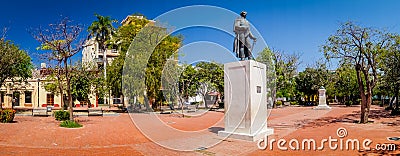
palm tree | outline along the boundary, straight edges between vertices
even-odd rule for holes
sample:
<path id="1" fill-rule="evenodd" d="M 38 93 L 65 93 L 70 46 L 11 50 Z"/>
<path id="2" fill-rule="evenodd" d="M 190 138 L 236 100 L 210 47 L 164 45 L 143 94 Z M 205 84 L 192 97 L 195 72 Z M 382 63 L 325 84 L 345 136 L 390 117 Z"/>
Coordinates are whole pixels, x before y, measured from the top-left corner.
<path id="1" fill-rule="evenodd" d="M 97 20 L 93 22 L 92 23 L 89 27 L 88 30 L 90 34 L 89 33 L 89 38 L 94 37 L 98 44 L 100 49 L 102 50 L 104 54 L 103 55 L 104 75 L 104 80 L 106 80 L 106 69 L 107 63 L 106 46 L 107 46 L 106 42 L 110 40 L 115 31 L 115 29 L 112 24 L 113 23 L 118 21 L 112 19 L 108 16 L 102 16 L 98 14 L 94 14 L 97 18 Z M 104 96 L 104 101 L 106 101 L 106 99 Z"/>

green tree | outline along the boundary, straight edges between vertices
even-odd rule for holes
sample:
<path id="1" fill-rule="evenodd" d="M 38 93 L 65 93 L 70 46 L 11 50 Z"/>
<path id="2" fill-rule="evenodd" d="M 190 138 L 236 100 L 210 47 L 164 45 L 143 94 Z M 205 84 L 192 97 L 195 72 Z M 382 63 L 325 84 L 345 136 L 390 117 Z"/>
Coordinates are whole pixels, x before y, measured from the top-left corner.
<path id="1" fill-rule="evenodd" d="M 51 93 L 57 96 L 59 96 L 63 97 L 65 92 L 66 92 L 66 83 L 65 78 L 64 76 L 60 74 L 61 69 L 55 68 L 57 69 L 54 69 L 50 67 L 46 68 L 46 70 L 51 71 L 48 73 L 50 74 L 46 76 L 46 80 L 45 81 L 41 81 L 41 86 L 43 86 L 46 91 Z M 61 110 L 69 106 L 63 101 L 66 99 L 62 98 L 61 99 Z M 57 67 L 59 67 L 58 65 Z"/>
<path id="2" fill-rule="evenodd" d="M 6 80 L 6 79 L 19 80 L 24 80 L 32 76 L 32 72 L 31 71 L 33 67 L 32 62 L 31 64 L 31 59 L 28 54 L 10 41 L 5 39 L 3 36 L 1 39 L 0 37 L 0 56 L 1 54 L 0 61 L 0 86 L 2 86 Z M 0 108 L 2 108 L 2 106 L 0 103 Z"/>
<path id="3" fill-rule="evenodd" d="M 130 45 L 133 40 L 136 36 L 137 33 L 149 22 L 147 19 L 143 18 L 139 18 L 131 17 L 130 23 L 128 24 L 123 25 L 117 28 L 116 32 L 111 40 L 111 42 L 116 43 L 118 43 L 119 51 L 119 56 L 113 60 L 111 64 L 107 67 L 107 83 L 109 88 L 114 96 L 116 96 L 123 95 L 122 80 L 124 61 L 125 63 L 125 56 Z"/>
<path id="4" fill-rule="evenodd" d="M 199 72 L 191 65 L 184 65 L 184 69 L 179 78 L 179 92 L 181 96 L 180 101 L 181 107 L 182 105 L 182 104 L 188 101 L 189 97 L 195 96 L 196 94 L 196 92 L 199 87 L 198 78 L 199 78 L 198 75 Z"/>
<path id="5" fill-rule="evenodd" d="M 223 65 L 212 62 L 200 62 L 196 65 L 197 73 L 199 74 L 196 74 L 197 78 L 197 82 L 196 82 L 198 87 L 197 89 L 198 93 L 200 93 L 203 98 L 203 102 L 205 103 L 205 107 L 208 108 L 207 104 L 206 103 L 206 95 L 211 91 L 218 91 L 222 96 L 224 92 L 224 76 Z"/>
<path id="6" fill-rule="evenodd" d="M 92 23 L 89 27 L 88 30 L 90 34 L 89 37 L 94 37 L 94 38 L 98 44 L 101 50 L 104 54 L 103 55 L 104 75 L 104 79 L 107 79 L 107 62 L 108 64 L 107 58 L 107 54 L 106 49 L 107 51 L 107 42 L 109 42 L 112 36 L 115 32 L 115 29 L 112 24 L 117 21 L 116 20 L 112 20 L 109 16 L 102 16 L 98 14 L 95 14 L 97 20 L 93 22 Z M 108 88 L 106 82 L 105 84 L 105 88 Z"/>
<path id="7" fill-rule="evenodd" d="M 396 112 L 400 112 L 399 103 L 400 80 L 400 53 L 399 55 L 400 49 L 400 36 L 396 34 L 392 34 L 394 35 L 390 35 L 391 43 L 391 44 L 387 51 L 381 55 L 380 59 L 382 60 L 381 65 L 380 63 L 380 68 L 383 72 L 383 78 L 382 78 L 385 83 L 381 86 L 386 89 L 388 89 L 394 96 L 393 100 L 395 97 L 396 99 L 396 108 L 392 111 L 394 112 L 391 113 L 396 114 Z"/>
<path id="8" fill-rule="evenodd" d="M 268 85 L 273 85 L 274 91 L 274 97 L 286 97 L 293 98 L 296 93 L 296 84 L 295 77 L 297 74 L 297 70 L 299 63 L 299 55 L 295 53 L 291 54 L 287 54 L 276 50 L 271 50 L 267 48 L 260 52 L 256 60 L 267 65 L 268 71 L 267 69 L 267 79 L 271 79 L 274 83 Z M 276 72 L 274 73 L 268 73 L 269 72 Z M 275 67 L 270 67 L 272 65 Z M 275 101 L 275 99 L 272 100 Z M 270 88 L 272 87 L 267 87 Z"/>
<path id="9" fill-rule="evenodd" d="M 107 43 L 111 38 L 115 31 L 115 29 L 112 24 L 112 23 L 116 22 L 116 20 L 112 20 L 109 16 L 102 16 L 98 14 L 95 14 L 97 20 L 93 22 L 92 23 L 89 27 L 88 30 L 90 34 L 89 37 L 94 37 L 102 51 L 105 51 L 107 48 Z"/>
<path id="10" fill-rule="evenodd" d="M 329 37 L 325 45 L 321 46 L 325 56 L 329 60 L 335 58 L 345 61 L 349 61 L 353 64 L 356 71 L 358 87 L 361 100 L 361 114 L 360 123 L 367 123 L 371 104 L 372 102 L 372 92 L 378 80 L 378 72 L 379 56 L 384 53 L 388 46 L 388 41 L 389 41 L 387 33 L 382 32 L 378 30 L 370 28 L 361 27 L 351 22 L 347 22 L 342 24 L 335 34 Z"/>
<path id="11" fill-rule="evenodd" d="M 271 98 L 272 102 L 271 101 L 271 106 L 274 107 L 276 106 L 276 81 L 277 81 L 275 68 L 276 68 L 275 62 L 276 62 L 275 54 L 274 54 L 268 47 L 262 50 L 258 55 L 256 59 L 256 61 L 260 62 L 266 65 L 266 81 L 267 79 L 266 87 L 268 91 L 267 92 L 267 97 L 270 98 Z"/>
<path id="12" fill-rule="evenodd" d="M 131 43 L 138 33 L 146 26 L 149 22 L 150 21 L 145 18 L 140 18 L 130 17 L 131 19 L 129 23 L 121 26 L 117 28 L 117 29 L 111 40 L 111 42 L 116 43 L 118 43 L 119 49 L 120 47 L 120 52 L 125 52 L 128 50 Z"/>
<path id="13" fill-rule="evenodd" d="M 327 86 L 329 83 L 329 72 L 325 64 L 321 63 L 316 63 L 318 64 L 314 67 L 309 67 L 304 70 L 305 71 L 300 72 L 296 78 L 297 89 L 303 96 L 307 96 L 309 98 L 305 101 L 310 101 L 312 97 L 312 96 L 316 95 L 321 86 Z"/>
<path id="14" fill-rule="evenodd" d="M 336 69 L 334 76 L 333 74 L 334 80 L 330 82 L 334 82 L 333 88 L 332 88 L 334 92 L 332 94 L 337 96 L 341 102 L 345 104 L 350 103 L 350 102 L 355 103 L 358 98 L 359 91 L 358 88 L 356 73 L 353 66 L 354 65 L 344 62 L 342 63 L 341 63 L 338 69 Z"/>
<path id="15" fill-rule="evenodd" d="M 157 45 L 148 61 L 146 71 L 146 75 L 145 79 L 146 85 L 147 91 L 146 89 L 147 96 L 150 100 L 150 104 L 152 105 L 153 109 L 157 107 L 159 105 L 161 105 L 161 101 L 165 101 L 163 96 L 161 84 L 162 80 L 162 71 L 167 61 L 167 59 L 174 55 L 177 55 L 177 51 L 180 47 L 181 43 L 182 40 L 180 36 L 170 36 L 168 35 Z"/>
<path id="16" fill-rule="evenodd" d="M 71 57 L 78 53 L 82 49 L 83 41 L 79 39 L 79 35 L 82 30 L 82 26 L 78 24 L 74 25 L 68 18 L 63 18 L 59 23 L 55 24 L 51 24 L 46 28 L 40 27 L 35 31 L 31 33 L 37 41 L 41 43 L 41 46 L 37 49 L 43 50 L 48 53 L 44 53 L 48 60 L 57 62 L 58 68 L 60 70 L 57 70 L 58 75 L 62 74 L 64 78 L 66 83 L 66 90 L 68 98 L 68 103 L 70 114 L 70 119 L 73 120 L 73 102 L 71 90 L 71 68 L 69 64 Z M 60 82 L 64 80 L 59 78 Z"/>
<path id="17" fill-rule="evenodd" d="M 147 25 L 141 29 L 134 39 L 127 52 L 124 65 L 122 79 L 123 77 L 123 94 L 134 101 L 139 97 L 146 97 L 143 99 L 148 110 L 152 110 L 147 107 L 151 104 L 153 108 L 157 107 L 159 102 L 164 101 L 162 92 L 163 88 L 161 88 L 162 74 L 163 69 L 168 59 L 177 57 L 177 51 L 180 47 L 182 38 L 179 36 L 170 36 L 168 33 L 166 28 L 154 25 Z"/>
<path id="18" fill-rule="evenodd" d="M 167 101 L 171 102 L 170 105 L 172 108 L 177 103 L 179 104 L 178 107 L 181 107 L 180 104 L 184 103 L 181 95 L 179 91 L 179 78 L 181 75 L 183 71 L 185 65 L 179 65 L 177 60 L 172 57 L 168 59 L 164 67 L 162 75 L 162 85 L 164 97 Z"/>
<path id="19" fill-rule="evenodd" d="M 71 80 L 72 87 L 71 85 L 72 95 L 73 99 L 81 102 L 84 101 L 89 102 L 89 106 L 91 104 L 89 98 L 90 93 L 92 93 L 91 91 L 92 81 L 95 80 L 95 76 L 94 76 L 93 72 L 86 70 L 81 64 L 77 64 L 73 69 L 74 71 Z"/>

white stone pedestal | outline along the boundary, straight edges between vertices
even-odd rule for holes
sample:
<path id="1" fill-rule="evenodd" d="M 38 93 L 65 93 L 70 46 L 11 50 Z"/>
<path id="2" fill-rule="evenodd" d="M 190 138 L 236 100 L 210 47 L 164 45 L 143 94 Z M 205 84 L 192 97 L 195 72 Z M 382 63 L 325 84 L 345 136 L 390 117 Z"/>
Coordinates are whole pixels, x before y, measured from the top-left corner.
<path id="1" fill-rule="evenodd" d="M 252 141 L 257 141 L 267 135 L 273 134 L 273 129 L 267 128 L 267 120 L 268 114 L 267 110 L 266 83 L 266 65 L 252 60 L 247 60 L 243 61 L 228 63 L 224 65 L 225 77 L 224 75 L 225 111 L 225 131 L 218 131 L 218 136 Z"/>
<path id="2" fill-rule="evenodd" d="M 326 90 L 322 87 L 318 90 L 319 94 L 319 105 L 313 109 L 317 109 L 320 110 L 323 109 L 330 109 L 332 108 L 328 106 L 326 102 Z"/>

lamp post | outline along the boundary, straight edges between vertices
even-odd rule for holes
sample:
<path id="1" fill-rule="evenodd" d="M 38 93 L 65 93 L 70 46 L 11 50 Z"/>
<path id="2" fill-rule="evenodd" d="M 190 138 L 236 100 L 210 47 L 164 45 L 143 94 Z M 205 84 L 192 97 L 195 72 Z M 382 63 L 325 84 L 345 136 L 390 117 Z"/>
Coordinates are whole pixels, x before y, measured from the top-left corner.
<path id="1" fill-rule="evenodd" d="M 107 90 L 107 82 L 106 84 L 107 79 L 107 75 L 106 70 L 107 72 L 106 68 L 107 62 L 107 48 L 101 50 L 105 50 L 103 52 L 103 63 L 104 61 L 103 65 L 104 71 L 104 75 L 105 87 Z M 110 106 L 108 99 L 109 100 L 106 96 L 106 93 L 103 99 L 104 99 L 104 102 L 102 103 L 107 104 L 109 105 L 109 108 L 111 108 L 111 104 Z M 108 96 L 110 96 L 109 94 Z"/>
<path id="2" fill-rule="evenodd" d="M 37 103 L 37 107 L 39 107 L 39 96 L 40 98 L 39 93 L 40 93 L 39 88 L 40 82 L 40 78 L 36 79 L 38 80 L 37 83 L 38 81 L 37 90 L 37 96 L 38 94 L 37 100 L 38 98 Z"/>

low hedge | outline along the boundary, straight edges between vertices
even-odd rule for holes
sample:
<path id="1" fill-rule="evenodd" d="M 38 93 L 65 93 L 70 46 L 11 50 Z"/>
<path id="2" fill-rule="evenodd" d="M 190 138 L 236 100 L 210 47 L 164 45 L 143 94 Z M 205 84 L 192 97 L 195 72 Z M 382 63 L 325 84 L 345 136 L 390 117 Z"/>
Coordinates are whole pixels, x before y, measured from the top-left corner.
<path id="1" fill-rule="evenodd" d="M 12 109 L 0 109 L 0 122 L 5 123 L 9 123 L 13 122 L 14 116 L 15 118 L 16 110 Z"/>

